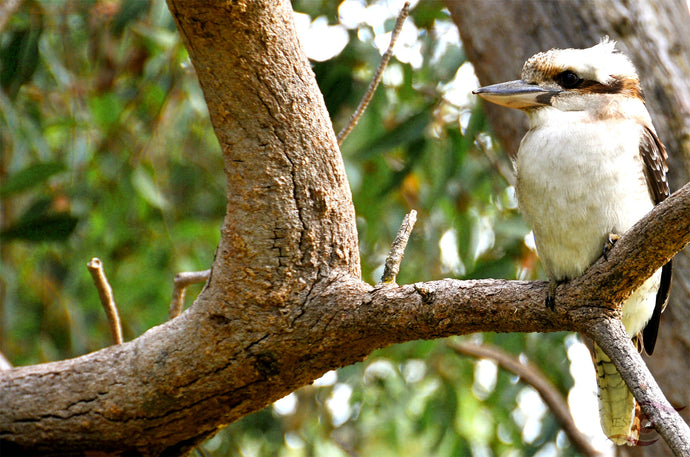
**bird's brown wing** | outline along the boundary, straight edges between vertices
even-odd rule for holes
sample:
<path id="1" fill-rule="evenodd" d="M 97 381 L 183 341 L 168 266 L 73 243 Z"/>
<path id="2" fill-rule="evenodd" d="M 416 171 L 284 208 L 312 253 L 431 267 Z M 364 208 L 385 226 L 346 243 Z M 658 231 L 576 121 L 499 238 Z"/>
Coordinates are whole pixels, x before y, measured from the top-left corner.
<path id="1" fill-rule="evenodd" d="M 668 167 L 666 163 L 667 155 L 665 148 L 657 136 L 649 127 L 645 126 L 640 143 L 640 154 L 644 164 L 644 171 L 648 187 L 655 204 L 659 203 L 668 197 L 670 192 L 667 176 Z M 669 295 L 672 276 L 672 263 L 670 260 L 662 269 L 660 284 L 657 294 L 655 307 L 653 314 L 642 333 L 643 344 L 646 352 L 651 355 L 653 353 L 656 342 L 661 314 L 666 306 Z"/>

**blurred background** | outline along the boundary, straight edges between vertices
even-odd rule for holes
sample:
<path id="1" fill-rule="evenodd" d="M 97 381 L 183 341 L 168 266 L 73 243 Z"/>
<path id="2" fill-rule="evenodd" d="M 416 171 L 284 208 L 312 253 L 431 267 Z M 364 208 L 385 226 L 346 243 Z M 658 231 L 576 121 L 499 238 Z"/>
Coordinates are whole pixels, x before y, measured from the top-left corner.
<path id="1" fill-rule="evenodd" d="M 26 365 L 78 356 L 111 344 L 107 323 L 85 263 L 99 256 L 113 288 L 127 341 L 166 320 L 175 273 L 210 268 L 225 208 L 223 161 L 193 69 L 163 0 L 24 0 L 13 13 L 0 18 L 0 350 L 14 365 Z M 465 59 L 458 32 L 440 0 L 415 2 L 397 43 L 396 52 L 365 115 L 341 147 L 356 206 L 364 280 L 378 283 L 387 252 L 404 215 L 413 208 L 420 213 L 398 279 L 399 284 L 445 278 L 542 279 L 529 231 L 516 210 L 510 162 L 493 140 L 480 107 L 470 91 L 478 85 L 473 68 Z M 199 455 L 226 456 L 579 456 L 534 389 L 492 362 L 459 355 L 441 340 L 413 342 L 376 351 L 364 362 L 326 374 L 315 383 L 230 426 L 203 445 Z M 343 127 L 365 91 L 386 47 L 402 1 L 294 0 L 296 24 L 337 131 Z M 577 423 L 601 450 L 612 452 L 598 428 L 593 367 L 586 349 L 574 334 L 486 334 L 454 339 L 499 346 L 520 360 L 532 361 L 568 400 Z M 191 298 L 202 288 L 200 284 L 187 291 Z"/>

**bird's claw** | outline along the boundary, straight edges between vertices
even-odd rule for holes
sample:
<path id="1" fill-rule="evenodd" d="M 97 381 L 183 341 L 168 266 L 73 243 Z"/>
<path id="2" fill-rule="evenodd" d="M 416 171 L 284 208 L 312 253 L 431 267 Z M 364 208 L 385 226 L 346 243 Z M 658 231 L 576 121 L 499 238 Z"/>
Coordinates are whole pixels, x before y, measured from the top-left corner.
<path id="1" fill-rule="evenodd" d="M 553 312 L 555 309 L 556 300 L 555 299 L 556 289 L 559 283 L 560 282 L 554 281 L 550 281 L 549 284 L 545 301 L 546 308 Z"/>
<path id="2" fill-rule="evenodd" d="M 605 242 L 603 248 L 602 252 L 605 260 L 608 261 L 608 254 L 611 250 L 615 244 L 620 238 L 620 235 L 613 233 L 609 233 Z"/>

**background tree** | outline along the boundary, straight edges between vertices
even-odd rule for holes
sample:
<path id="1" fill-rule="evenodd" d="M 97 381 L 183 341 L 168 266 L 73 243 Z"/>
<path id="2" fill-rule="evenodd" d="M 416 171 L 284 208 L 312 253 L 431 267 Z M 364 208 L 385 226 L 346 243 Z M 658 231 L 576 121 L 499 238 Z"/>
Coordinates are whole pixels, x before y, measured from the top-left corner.
<path id="1" fill-rule="evenodd" d="M 221 154 L 206 119 L 203 99 L 164 3 L 135 2 L 90 4 L 26 2 L 2 36 L 3 52 L 22 59 L 3 58 L 3 118 L 10 128 L 3 129 L 3 350 L 17 365 L 76 356 L 108 344 L 107 333 L 87 271 L 76 268 L 95 254 L 104 259 L 124 318 L 126 340 L 165 320 L 170 280 L 176 271 L 205 268 L 210 265 L 225 204 Z M 357 210 L 364 278 L 373 283 L 401 218 L 411 207 L 420 211 L 420 221 L 407 253 L 399 283 L 453 276 L 465 278 L 533 278 L 539 275 L 533 252 L 522 242 L 528 230 L 515 211 L 510 187 L 500 172 L 508 165 L 492 150 L 473 147 L 476 137 L 486 142 L 484 119 L 473 106 L 453 99 L 451 80 L 459 83 L 468 67 L 456 74 L 465 57 L 455 41 L 442 39 L 453 30 L 440 2 L 420 3 L 412 12 L 409 54 L 387 70 L 385 88 L 376 94 L 372 106 L 342 149 Z M 396 455 L 401 452 L 423 454 L 507 453 L 519 447 L 526 454 L 545 452 L 574 453 L 531 389 L 489 363 L 460 358 L 437 341 L 388 347 L 362 363 L 334 372 L 275 406 L 235 423 L 204 446 L 221 456 L 231 450 L 269 455 L 281 452 Z M 347 44 L 339 55 L 313 66 L 334 124 L 342 125 L 353 108 L 380 56 L 371 43 L 385 31 L 398 7 L 393 7 L 376 22 L 349 24 Z M 481 338 L 549 367 L 546 373 L 564 393 L 571 385 L 567 350 L 578 347 L 568 334 L 485 334 Z M 337 24 L 336 4 L 295 3 L 295 9 Z M 47 234 L 52 233 L 57 243 L 30 244 Z"/>

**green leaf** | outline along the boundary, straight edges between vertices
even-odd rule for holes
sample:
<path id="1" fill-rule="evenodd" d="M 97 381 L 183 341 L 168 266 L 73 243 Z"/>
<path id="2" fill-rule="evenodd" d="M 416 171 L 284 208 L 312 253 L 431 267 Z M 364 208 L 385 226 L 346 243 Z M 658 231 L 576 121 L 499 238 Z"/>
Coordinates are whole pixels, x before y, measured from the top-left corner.
<path id="1" fill-rule="evenodd" d="M 60 162 L 48 162 L 31 165 L 21 170 L 6 177 L 5 181 L 0 187 L 0 196 L 4 197 L 21 192 L 41 184 L 54 175 L 66 170 L 66 166 Z"/>
<path id="2" fill-rule="evenodd" d="M 360 149 L 359 153 L 357 154 L 358 158 L 365 159 L 375 156 L 380 153 L 390 150 L 398 146 L 424 137 L 424 131 L 432 119 L 432 115 L 430 107 L 428 107 L 407 119 L 392 130 L 385 133 Z"/>
<path id="3" fill-rule="evenodd" d="M 78 218 L 68 213 L 53 213 L 34 218 L 22 218 L 16 223 L 0 232 L 0 238 L 7 240 L 17 239 L 21 240 L 34 242 L 51 241 L 64 241 L 74 230 L 78 222 Z"/>
<path id="4" fill-rule="evenodd" d="M 30 80 L 38 65 L 39 57 L 38 43 L 42 29 L 39 25 L 32 28 L 28 27 L 12 32 L 6 46 L 0 49 L 0 60 L 2 67 L 0 74 L 0 83 L 5 91 L 11 98 L 15 97 L 21 86 Z"/>

